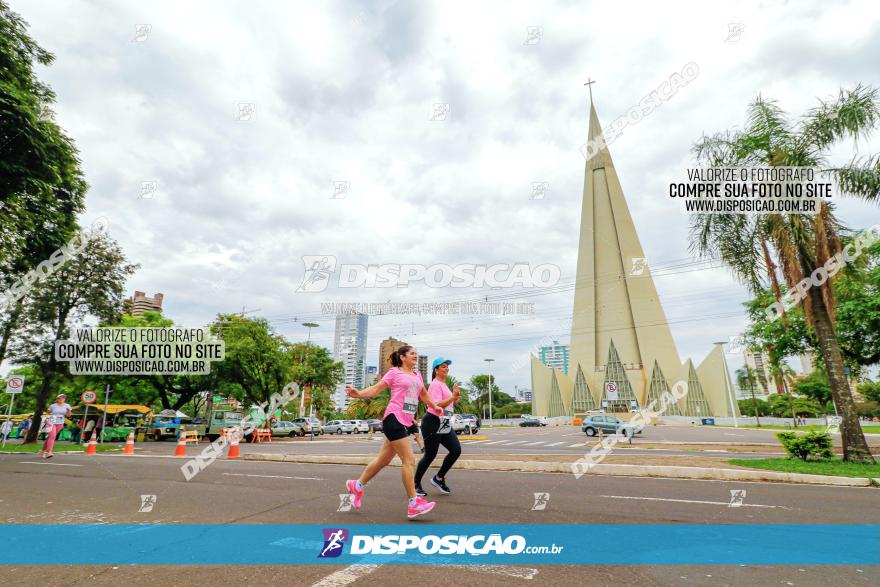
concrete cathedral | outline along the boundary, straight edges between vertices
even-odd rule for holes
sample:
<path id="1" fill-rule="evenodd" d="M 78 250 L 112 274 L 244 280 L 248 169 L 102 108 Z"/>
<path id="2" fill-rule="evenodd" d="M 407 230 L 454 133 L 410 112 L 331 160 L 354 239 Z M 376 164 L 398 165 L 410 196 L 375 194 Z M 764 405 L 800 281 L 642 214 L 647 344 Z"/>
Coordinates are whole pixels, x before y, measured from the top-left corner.
<path id="1" fill-rule="evenodd" d="M 585 169 L 568 375 L 558 369 L 546 367 L 535 355 L 531 355 L 532 414 L 548 416 L 574 416 L 592 409 L 603 409 L 609 413 L 623 414 L 636 411 L 657 400 L 678 381 L 687 382 L 687 395 L 668 407 L 664 415 L 698 417 L 732 415 L 722 346 L 718 344 L 697 368 L 690 359 L 682 362 L 673 339 L 650 272 L 594 107 L 591 102 L 587 159 Z"/>

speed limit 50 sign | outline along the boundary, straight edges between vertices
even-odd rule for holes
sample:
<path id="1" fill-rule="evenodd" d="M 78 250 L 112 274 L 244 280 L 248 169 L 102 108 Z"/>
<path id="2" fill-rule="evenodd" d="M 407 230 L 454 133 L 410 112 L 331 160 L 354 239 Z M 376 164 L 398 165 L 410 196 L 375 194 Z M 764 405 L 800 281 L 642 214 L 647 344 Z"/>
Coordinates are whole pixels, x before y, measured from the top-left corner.
<path id="1" fill-rule="evenodd" d="M 91 404 L 95 402 L 97 398 L 97 394 L 91 390 L 87 390 L 82 393 L 81 398 L 84 404 Z"/>
<path id="2" fill-rule="evenodd" d="M 23 390 L 25 380 L 24 376 L 18 375 L 14 375 L 9 378 L 7 384 L 6 393 L 13 394 L 21 393 Z"/>

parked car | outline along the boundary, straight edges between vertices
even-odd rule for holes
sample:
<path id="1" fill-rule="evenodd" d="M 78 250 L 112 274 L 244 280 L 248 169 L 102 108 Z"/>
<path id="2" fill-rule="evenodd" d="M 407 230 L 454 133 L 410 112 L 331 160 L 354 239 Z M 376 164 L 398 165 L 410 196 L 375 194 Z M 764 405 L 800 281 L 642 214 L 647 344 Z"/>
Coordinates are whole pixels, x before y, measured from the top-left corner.
<path id="1" fill-rule="evenodd" d="M 301 426 L 306 434 L 313 434 L 318 435 L 323 433 L 321 422 L 318 418 L 312 417 L 305 417 L 301 418 L 297 418 L 292 421 L 295 424 Z"/>
<path id="2" fill-rule="evenodd" d="M 466 421 L 472 421 L 475 431 L 481 428 L 481 419 L 474 414 L 466 413 L 461 414 L 462 418 Z"/>
<path id="3" fill-rule="evenodd" d="M 596 436 L 600 430 L 607 434 L 612 434 L 619 433 L 628 437 L 641 433 L 641 429 L 634 425 L 622 421 L 615 416 L 603 415 L 595 415 L 586 417 L 581 427 L 583 432 L 588 436 Z"/>
<path id="4" fill-rule="evenodd" d="M 301 437 L 305 436 L 305 429 L 300 425 L 290 421 L 277 421 L 271 428 L 271 436 L 294 437 Z"/>
<path id="5" fill-rule="evenodd" d="M 521 421 L 519 424 L 520 427 L 538 427 L 543 426 L 538 419 L 524 416 L 523 415 Z M 542 424 L 545 425 L 547 424 Z"/>
<path id="6" fill-rule="evenodd" d="M 353 433 L 357 434 L 360 433 L 369 433 L 370 427 L 368 423 L 364 420 L 352 420 L 348 421 L 352 426 L 353 428 Z"/>
<path id="7" fill-rule="evenodd" d="M 345 420 L 335 420 L 329 422 L 322 427 L 324 433 L 327 434 L 344 434 L 342 433 L 352 434 L 354 427 L 351 421 Z"/>
<path id="8" fill-rule="evenodd" d="M 467 434 L 476 434 L 479 430 L 479 426 L 480 422 L 474 415 L 470 414 L 462 414 L 458 415 L 464 423 Z"/>
<path id="9" fill-rule="evenodd" d="M 382 421 L 377 419 L 370 419 L 366 421 L 371 430 L 377 432 L 382 432 L 383 430 Z"/>
<path id="10" fill-rule="evenodd" d="M 524 421 L 520 422 L 520 426 L 547 426 L 547 421 L 546 417 L 542 416 L 538 416 L 526 415 L 525 414 L 520 417 Z"/>

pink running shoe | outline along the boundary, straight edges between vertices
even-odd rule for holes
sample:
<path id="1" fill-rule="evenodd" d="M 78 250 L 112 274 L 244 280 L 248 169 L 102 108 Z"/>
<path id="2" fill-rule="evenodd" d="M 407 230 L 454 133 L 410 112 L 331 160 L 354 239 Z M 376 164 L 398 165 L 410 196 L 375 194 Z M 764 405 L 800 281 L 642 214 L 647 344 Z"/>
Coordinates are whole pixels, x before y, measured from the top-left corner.
<path id="1" fill-rule="evenodd" d="M 427 502 L 422 496 L 417 496 L 415 506 L 408 505 L 407 516 L 411 519 L 429 512 L 434 508 L 436 502 Z"/>
<path id="2" fill-rule="evenodd" d="M 352 501 L 355 508 L 359 510 L 361 507 L 361 501 L 364 493 L 364 489 L 358 490 L 357 487 L 357 480 L 348 480 L 346 484 L 349 493 L 352 497 Z"/>

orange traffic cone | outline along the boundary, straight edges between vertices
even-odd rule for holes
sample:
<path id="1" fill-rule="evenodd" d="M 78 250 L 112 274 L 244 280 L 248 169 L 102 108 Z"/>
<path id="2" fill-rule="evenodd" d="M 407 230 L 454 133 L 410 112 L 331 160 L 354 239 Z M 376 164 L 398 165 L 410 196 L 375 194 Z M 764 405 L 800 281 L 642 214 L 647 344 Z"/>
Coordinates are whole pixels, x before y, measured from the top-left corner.
<path id="1" fill-rule="evenodd" d="M 235 459 L 240 458 L 239 447 L 238 435 L 234 432 L 228 436 L 230 436 L 230 446 L 227 457 L 229 459 Z"/>
<path id="2" fill-rule="evenodd" d="M 174 457 L 186 457 L 186 431 L 183 429 L 181 429 L 179 438 Z"/>
<path id="3" fill-rule="evenodd" d="M 97 450 L 97 444 L 96 433 L 92 430 L 92 434 L 85 451 L 85 454 L 92 455 L 96 454 Z"/>
<path id="4" fill-rule="evenodd" d="M 131 430 L 126 441 L 125 447 L 122 455 L 134 455 L 134 444 L 135 446 L 134 437 L 134 430 Z"/>

